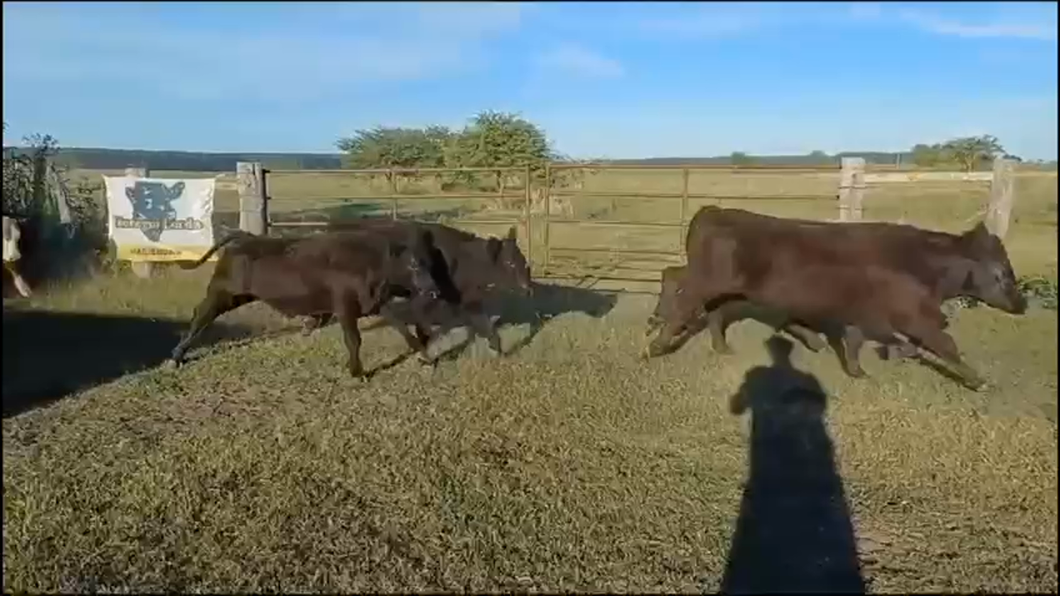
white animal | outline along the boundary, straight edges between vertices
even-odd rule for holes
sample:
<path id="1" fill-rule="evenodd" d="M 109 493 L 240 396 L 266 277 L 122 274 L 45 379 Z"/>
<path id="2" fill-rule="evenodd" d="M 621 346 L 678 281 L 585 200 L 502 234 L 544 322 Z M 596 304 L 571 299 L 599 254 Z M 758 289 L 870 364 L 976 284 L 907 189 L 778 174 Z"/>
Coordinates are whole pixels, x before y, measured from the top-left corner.
<path id="1" fill-rule="evenodd" d="M 29 297 L 32 293 L 30 287 L 18 271 L 15 264 L 21 257 L 20 249 L 18 244 L 21 236 L 21 230 L 18 221 L 14 218 L 3 214 L 2 225 L 3 247 L 3 260 L 4 268 L 11 274 L 17 290 L 23 297 Z"/>

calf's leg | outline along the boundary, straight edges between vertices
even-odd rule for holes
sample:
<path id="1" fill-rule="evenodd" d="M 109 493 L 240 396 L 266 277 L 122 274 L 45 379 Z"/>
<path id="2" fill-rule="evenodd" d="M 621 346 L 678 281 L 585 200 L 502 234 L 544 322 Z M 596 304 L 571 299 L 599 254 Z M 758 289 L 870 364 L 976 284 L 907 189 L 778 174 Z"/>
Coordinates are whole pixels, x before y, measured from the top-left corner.
<path id="1" fill-rule="evenodd" d="M 899 329 L 902 333 L 915 340 L 923 347 L 950 364 L 966 386 L 973 390 L 980 390 L 986 385 L 985 380 L 970 366 L 963 361 L 953 338 L 940 328 L 932 326 L 927 320 L 915 322 L 904 329 Z"/>
<path id="2" fill-rule="evenodd" d="M 469 323 L 472 330 L 476 335 L 485 338 L 488 343 L 490 354 L 495 357 L 502 355 L 502 348 L 500 339 L 498 334 L 488 315 L 483 311 L 483 307 L 480 301 L 469 302 L 464 304 L 464 314 Z"/>
<path id="3" fill-rule="evenodd" d="M 431 359 L 427 349 L 430 343 L 430 332 L 432 328 L 432 314 L 437 314 L 441 316 L 442 329 L 447 329 L 454 318 L 449 303 L 437 301 L 425 295 L 417 295 L 410 302 L 410 312 L 416 339 L 421 346 L 419 353 L 419 359 L 422 364 L 434 364 L 435 360 Z"/>
<path id="4" fill-rule="evenodd" d="M 818 352 L 827 347 L 827 342 L 821 338 L 820 334 L 798 321 L 793 320 L 786 323 L 781 328 L 798 339 L 809 349 L 814 352 Z"/>
<path id="5" fill-rule="evenodd" d="M 889 342 L 885 344 L 885 352 L 887 360 L 899 360 L 914 357 L 917 352 L 917 347 L 906 341 L 900 340 L 896 343 Z"/>
<path id="6" fill-rule="evenodd" d="M 860 352 L 864 344 L 865 338 L 864 334 L 860 327 L 847 324 L 844 328 L 844 333 L 841 341 L 843 348 L 843 363 L 848 375 L 855 378 L 864 378 L 866 374 L 860 363 Z"/>
<path id="7" fill-rule="evenodd" d="M 426 354 L 426 349 L 429 342 L 429 334 L 423 322 L 417 320 L 412 323 L 416 334 L 414 335 L 408 331 L 409 322 L 387 305 L 380 308 L 380 314 L 390 326 L 397 330 L 411 350 L 418 353 L 421 362 L 430 363 L 430 361 Z"/>
<path id="8" fill-rule="evenodd" d="M 734 352 L 727 342 L 726 335 L 728 324 L 723 308 L 715 308 L 707 313 L 708 326 L 713 350 L 717 353 L 726 355 L 734 353 Z"/>
<path id="9" fill-rule="evenodd" d="M 193 341 L 218 317 L 241 306 L 253 302 L 257 299 L 250 295 L 235 295 L 223 290 L 208 290 L 207 295 L 200 304 L 196 306 L 193 317 L 188 331 L 184 337 L 172 351 L 171 356 L 173 363 L 178 366 L 182 364 L 187 350 Z"/>
<path id="10" fill-rule="evenodd" d="M 729 322 L 724 313 L 724 306 L 710 311 L 707 316 L 712 342 L 712 347 L 717 354 L 732 354 L 733 350 L 727 342 L 726 335 Z M 810 350 L 817 352 L 828 345 L 821 339 L 819 334 L 798 321 L 789 319 L 775 325 L 777 331 L 786 331 L 804 344 Z"/>
<path id="11" fill-rule="evenodd" d="M 326 314 L 311 315 L 304 318 L 302 324 L 302 329 L 301 333 L 304 337 L 310 335 L 313 331 L 322 327 L 330 321 L 333 315 L 330 313 L 324 313 Z"/>
<path id="12" fill-rule="evenodd" d="M 481 312 L 470 314 L 470 320 L 472 328 L 478 335 L 487 339 L 490 354 L 495 357 L 502 356 L 502 347 L 499 335 L 495 327 L 487 315 Z"/>
<path id="13" fill-rule="evenodd" d="M 13 282 L 18 293 L 24 297 L 29 298 L 32 294 L 29 284 L 25 280 L 18 271 L 12 262 L 8 261 L 4 261 L 4 267 L 12 277 Z"/>
<path id="14" fill-rule="evenodd" d="M 344 342 L 348 351 L 348 369 L 352 377 L 363 381 L 368 380 L 359 354 L 362 341 L 357 322 L 361 314 L 360 304 L 354 298 L 345 298 L 340 304 L 336 314 L 343 330 Z"/>

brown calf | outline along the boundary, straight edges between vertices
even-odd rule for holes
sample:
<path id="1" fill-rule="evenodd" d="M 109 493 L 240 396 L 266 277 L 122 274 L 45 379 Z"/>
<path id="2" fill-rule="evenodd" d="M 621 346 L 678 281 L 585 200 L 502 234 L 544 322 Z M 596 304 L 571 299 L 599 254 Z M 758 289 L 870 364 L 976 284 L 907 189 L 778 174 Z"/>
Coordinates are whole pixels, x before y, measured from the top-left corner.
<path id="1" fill-rule="evenodd" d="M 431 274 L 431 235 L 418 230 L 403 242 L 381 240 L 378 236 L 347 232 L 321 234 L 299 239 L 267 238 L 240 232 L 230 233 L 195 263 L 181 266 L 186 269 L 197 268 L 219 249 L 225 248 L 207 288 L 207 295 L 197 307 L 188 333 L 173 350 L 172 359 L 176 365 L 181 364 L 188 346 L 218 316 L 259 299 L 288 317 L 337 313 L 349 354 L 348 366 L 351 376 L 366 379 L 359 353 L 362 340 L 356 323 L 359 318 L 377 313 L 395 295 L 409 295 L 416 304 L 437 297 L 437 287 Z M 425 326 L 417 326 L 419 337 L 413 338 L 404 327 L 398 329 L 412 348 L 422 351 Z"/>
<path id="2" fill-rule="evenodd" d="M 474 333 L 487 339 L 491 353 L 498 356 L 501 352 L 501 343 L 495 327 L 484 310 L 485 300 L 495 289 L 515 289 L 524 295 L 530 295 L 532 291 L 529 267 L 516 239 L 516 231 L 513 226 L 504 238 L 482 238 L 473 234 L 440 224 L 373 218 L 364 218 L 331 225 L 329 229 L 377 234 L 384 238 L 393 239 L 407 238 L 409 234 L 428 233 L 432 236 L 435 253 L 434 262 L 436 267 L 432 274 L 439 287 L 439 300 L 427 305 L 436 320 L 448 321 L 454 316 L 465 319 Z M 401 319 L 410 324 L 405 309 L 385 307 L 382 312 L 395 326 Z M 306 334 L 326 323 L 331 315 L 324 314 L 310 318 L 302 328 Z M 420 357 L 426 362 L 430 361 L 425 350 Z"/>
<path id="3" fill-rule="evenodd" d="M 683 335 L 667 350 L 672 351 L 689 338 L 708 326 L 710 316 L 719 316 L 722 320 L 722 334 L 711 333 L 712 348 L 718 353 L 727 354 L 733 352 L 725 340 L 724 329 L 730 323 L 743 318 L 761 318 L 764 323 L 771 324 L 777 331 L 785 330 L 797 338 L 815 353 L 827 346 L 818 333 L 797 322 L 770 317 L 771 313 L 758 312 L 754 304 L 744 300 L 733 300 L 722 304 L 709 314 L 704 311 L 686 328 L 682 330 Z M 652 334 L 675 309 L 677 295 L 683 291 L 681 287 L 687 270 L 685 266 L 671 266 L 663 269 L 661 277 L 661 289 L 656 306 L 649 318 L 646 334 Z"/>
<path id="4" fill-rule="evenodd" d="M 664 353 L 670 342 L 698 316 L 703 307 L 710 311 L 727 300 L 739 297 L 786 313 L 798 321 L 838 322 L 868 334 L 873 339 L 888 342 L 898 333 L 955 365 L 969 386 L 979 387 L 983 382 L 960 358 L 952 339 L 945 333 L 946 319 L 940 309 L 943 299 L 956 296 L 970 296 L 1014 315 L 1024 312 L 1027 304 L 1017 287 L 1004 245 L 981 224 L 961 235 L 920 230 L 911 226 L 881 223 L 847 224 L 787 220 L 734 209 L 703 207 L 692 220 L 687 237 L 688 273 L 672 311 L 649 350 L 649 356 Z M 847 355 L 851 374 L 862 375 L 857 356 L 860 341 L 848 342 Z M 710 324 L 720 326 L 719 317 L 712 317 Z"/>

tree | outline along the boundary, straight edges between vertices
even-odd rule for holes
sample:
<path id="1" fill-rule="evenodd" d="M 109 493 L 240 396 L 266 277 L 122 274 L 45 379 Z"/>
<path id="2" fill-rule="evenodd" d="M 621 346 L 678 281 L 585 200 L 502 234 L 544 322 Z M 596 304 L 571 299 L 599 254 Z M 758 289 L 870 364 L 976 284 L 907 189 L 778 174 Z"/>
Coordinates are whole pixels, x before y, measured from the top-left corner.
<path id="1" fill-rule="evenodd" d="M 534 175 L 539 175 L 551 154 L 546 136 L 540 128 L 516 114 L 487 111 L 477 115 L 459 133 L 442 126 L 431 126 L 423 129 L 379 127 L 356 131 L 354 135 L 337 141 L 338 148 L 347 154 L 345 163 L 354 168 L 493 168 L 498 191 L 503 193 L 512 178 L 521 178 L 521 174 L 513 174 L 504 170 L 530 164 Z M 473 184 L 478 176 L 471 172 L 455 172 L 449 175 L 453 182 Z M 387 178 L 394 188 L 394 178 L 388 174 Z M 411 178 L 416 174 L 401 174 Z M 443 178 L 439 172 L 435 178 Z"/>
<path id="2" fill-rule="evenodd" d="M 55 158 L 59 152 L 59 143 L 50 135 L 33 134 L 23 138 L 24 147 L 4 147 L 3 152 L 3 212 L 27 218 L 37 230 L 36 244 L 49 243 L 48 251 L 69 250 L 102 252 L 107 246 L 107 223 L 103 204 L 96 200 L 101 184 L 82 178 L 72 184 L 68 177 L 68 168 L 58 163 Z M 70 224 L 60 233 L 58 223 Z M 68 262 L 66 258 L 57 258 L 56 263 Z"/>
<path id="3" fill-rule="evenodd" d="M 458 140 L 453 146 L 453 156 L 466 166 L 473 167 L 498 168 L 494 171 L 498 192 L 503 193 L 506 185 L 507 177 L 501 168 L 514 167 L 529 164 L 534 169 L 540 169 L 549 160 L 551 153 L 546 135 L 539 127 L 516 114 L 487 111 L 477 115 L 461 133 Z"/>
<path id="4" fill-rule="evenodd" d="M 976 167 L 984 162 L 992 162 L 996 157 L 1005 153 L 997 138 L 991 135 L 983 135 L 976 137 L 967 137 L 950 140 L 943 145 L 943 150 L 950 154 L 952 158 L 965 172 L 972 172 Z"/>
<path id="5" fill-rule="evenodd" d="M 446 146 L 453 134 L 444 127 L 431 127 L 427 129 L 377 127 L 372 129 L 356 131 L 352 137 L 340 139 L 336 144 L 338 148 L 348 154 L 348 166 L 355 168 L 405 168 L 442 167 L 445 163 Z M 394 187 L 395 181 L 391 173 L 386 173 L 387 180 Z M 402 174 L 406 177 L 412 177 L 412 174 Z"/>
<path id="6" fill-rule="evenodd" d="M 422 139 L 417 139 L 417 143 L 422 143 L 422 157 L 419 167 L 430 168 L 446 168 L 446 155 L 455 140 L 457 135 L 447 127 L 441 126 L 429 126 L 424 130 Z"/>
<path id="7" fill-rule="evenodd" d="M 931 145 L 923 144 L 918 144 L 913 147 L 911 151 L 914 164 L 920 167 L 934 167 L 950 161 L 950 157 L 943 148 L 941 144 L 935 144 Z"/>
<path id="8" fill-rule="evenodd" d="M 827 153 L 821 150 L 812 150 L 808 155 L 810 163 L 815 164 L 826 164 L 831 162 L 832 160 Z"/>
<path id="9" fill-rule="evenodd" d="M 735 166 L 744 166 L 749 165 L 753 163 L 753 159 L 747 154 L 740 151 L 736 151 L 731 154 L 730 158 L 730 162 Z"/>
<path id="10" fill-rule="evenodd" d="M 54 166 L 50 162 L 58 152 L 58 142 L 50 135 L 33 134 L 23 138 L 24 148 L 8 147 L 3 149 L 3 208 L 6 213 L 15 213 L 28 217 L 35 217 L 45 212 L 48 208 L 46 197 L 48 168 Z M 6 132 L 7 123 L 3 122 L 3 127 Z"/>

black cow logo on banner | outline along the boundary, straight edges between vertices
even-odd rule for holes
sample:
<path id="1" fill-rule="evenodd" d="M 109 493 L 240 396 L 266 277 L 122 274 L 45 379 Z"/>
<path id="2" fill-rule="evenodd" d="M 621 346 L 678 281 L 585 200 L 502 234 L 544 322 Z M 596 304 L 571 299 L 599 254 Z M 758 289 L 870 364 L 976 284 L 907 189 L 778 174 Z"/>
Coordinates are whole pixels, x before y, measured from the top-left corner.
<path id="1" fill-rule="evenodd" d="M 169 186 L 161 182 L 136 180 L 132 187 L 126 187 L 125 193 L 133 208 L 133 220 L 146 220 L 156 225 L 144 226 L 139 226 L 144 236 L 153 242 L 158 242 L 162 233 L 167 227 L 167 223 L 176 218 L 176 211 L 172 204 L 182 196 L 185 189 L 185 183 L 181 180 Z"/>

